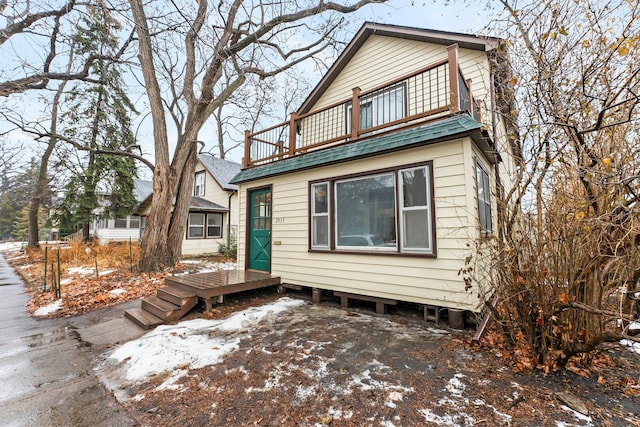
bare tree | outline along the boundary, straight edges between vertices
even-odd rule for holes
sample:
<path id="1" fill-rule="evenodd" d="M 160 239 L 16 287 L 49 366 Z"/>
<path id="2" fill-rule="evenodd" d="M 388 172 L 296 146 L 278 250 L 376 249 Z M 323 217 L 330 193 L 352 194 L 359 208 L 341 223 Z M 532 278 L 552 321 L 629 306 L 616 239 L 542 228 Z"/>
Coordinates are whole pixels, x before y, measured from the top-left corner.
<path id="1" fill-rule="evenodd" d="M 145 7 L 141 0 L 129 0 L 138 34 L 140 65 L 149 100 L 153 122 L 156 163 L 153 182 L 154 196 L 142 245 L 141 269 L 155 269 L 160 264 L 172 265 L 180 255 L 191 193 L 199 132 L 206 120 L 242 86 L 250 74 L 265 79 L 277 75 L 310 58 L 333 44 L 333 35 L 342 23 L 340 15 L 356 11 L 366 4 L 382 2 L 384 0 L 364 0 L 348 5 L 331 2 L 291 2 L 287 1 L 265 2 L 251 2 L 239 0 L 211 5 L 205 0 L 198 1 L 196 9 L 183 8 L 166 13 L 173 6 L 164 4 L 152 11 L 150 4 Z M 165 117 L 167 110 L 177 127 L 177 139 L 172 158 L 169 152 L 169 139 Z M 162 23 L 185 36 L 181 41 L 160 36 Z M 175 201 L 173 212 L 167 208 Z M 165 82 L 170 88 L 163 91 Z"/>
<path id="2" fill-rule="evenodd" d="M 604 3 L 595 1 L 519 2 L 500 0 L 510 17 L 500 26 L 511 42 L 510 55 L 513 75 L 504 93 L 513 108 L 506 112 L 510 119 L 517 118 L 518 133 L 512 135 L 522 155 L 514 185 L 506 188 L 506 200 L 501 206 L 503 240 L 495 242 L 494 261 L 487 270 L 474 272 L 493 277 L 493 290 L 499 301 L 495 313 L 507 341 L 519 349 L 515 354 L 523 369 L 563 367 L 572 356 L 588 354 L 601 343 L 623 339 L 638 340 L 628 326 L 638 314 L 635 299 L 640 296 L 640 114 L 640 41 L 640 4 L 636 1 L 614 0 Z"/>

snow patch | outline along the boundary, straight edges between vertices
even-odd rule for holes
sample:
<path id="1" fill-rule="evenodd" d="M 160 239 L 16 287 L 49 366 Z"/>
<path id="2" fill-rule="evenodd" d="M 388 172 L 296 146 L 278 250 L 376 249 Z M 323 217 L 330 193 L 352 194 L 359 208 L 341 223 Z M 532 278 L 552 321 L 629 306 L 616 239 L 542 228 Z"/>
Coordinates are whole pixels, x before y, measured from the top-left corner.
<path id="1" fill-rule="evenodd" d="M 115 289 L 112 290 L 108 292 L 110 293 L 108 294 L 116 296 L 126 293 L 126 290 L 119 288 Z"/>
<path id="2" fill-rule="evenodd" d="M 423 409 L 419 411 L 423 416 L 426 422 L 430 422 L 439 425 L 458 427 L 473 425 L 475 420 L 470 416 L 466 414 L 458 414 L 454 415 L 448 414 L 442 415 L 438 415 L 434 413 L 429 409 Z"/>
<path id="3" fill-rule="evenodd" d="M 63 304 L 61 299 L 59 299 L 45 306 L 39 308 L 34 312 L 34 316 L 46 316 L 57 311 L 62 308 Z"/>
<path id="4" fill-rule="evenodd" d="M 593 422 L 592 418 L 574 410 L 569 407 L 565 405 L 561 405 L 561 408 L 566 411 L 570 413 L 573 417 L 580 421 L 585 422 L 584 427 L 593 426 Z M 558 427 L 563 426 L 568 426 L 570 425 L 559 421 L 557 421 L 556 424 Z"/>
<path id="5" fill-rule="evenodd" d="M 272 319 L 280 312 L 305 304 L 304 301 L 281 298 L 273 303 L 258 307 L 253 307 L 235 314 L 225 319 L 214 320 L 198 319 L 182 322 L 175 325 L 160 326 L 138 339 L 128 342 L 114 350 L 104 363 L 115 363 L 126 380 L 133 382 L 142 382 L 152 375 L 172 371 L 180 367 L 186 372 L 190 369 L 195 369 L 220 363 L 226 355 L 239 349 L 240 338 L 237 334 L 244 332 L 264 320 Z M 220 331 L 228 333 L 223 337 L 216 337 L 211 335 Z"/>

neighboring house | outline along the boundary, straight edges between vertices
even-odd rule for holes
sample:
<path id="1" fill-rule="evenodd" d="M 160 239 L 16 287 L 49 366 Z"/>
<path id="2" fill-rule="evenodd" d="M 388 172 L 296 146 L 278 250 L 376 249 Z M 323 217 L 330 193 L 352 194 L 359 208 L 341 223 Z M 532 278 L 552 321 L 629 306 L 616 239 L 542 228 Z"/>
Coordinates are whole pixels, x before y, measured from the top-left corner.
<path id="1" fill-rule="evenodd" d="M 217 158 L 207 153 L 200 153 L 195 169 L 194 186 L 190 204 L 185 236 L 182 247 L 182 254 L 190 255 L 217 253 L 222 245 L 229 246 L 235 242 L 239 216 L 237 190 L 237 185 L 228 183 L 241 169 L 241 165 L 233 162 Z M 142 237 L 151 203 L 153 186 L 151 181 L 135 179 L 135 194 L 139 204 L 132 214 L 126 218 L 98 219 L 98 211 L 90 234 L 97 237 L 102 241 L 138 240 Z"/>
<path id="2" fill-rule="evenodd" d="M 495 112 L 501 100 L 492 89 L 498 75 L 492 65 L 501 48 L 500 40 L 469 35 L 396 26 L 366 23 L 288 122 L 246 136 L 243 170 L 231 181 L 239 185 L 240 221 L 238 240 L 238 261 L 240 268 L 264 271 L 281 277 L 282 283 L 390 300 L 414 302 L 433 308 L 478 311 L 478 292 L 466 290 L 464 278 L 460 273 L 470 249 L 468 244 L 481 236 L 491 236 L 496 228 L 496 172 L 503 183 L 512 180 L 514 164 L 506 127 Z"/>
<path id="3" fill-rule="evenodd" d="M 90 236 L 99 238 L 101 242 L 114 241 L 127 241 L 130 239 L 136 241 L 141 238 L 144 227 L 144 218 L 137 214 L 137 207 L 132 215 L 121 218 L 100 218 L 103 208 L 100 208 L 95 211 L 95 218 L 90 229 Z M 151 181 L 138 179 L 134 179 L 134 194 L 138 203 L 138 208 L 152 193 L 153 186 Z M 103 194 L 101 203 L 105 204 L 109 202 L 109 196 Z"/>
<path id="4" fill-rule="evenodd" d="M 228 182 L 241 170 L 241 165 L 227 160 L 217 158 L 207 153 L 200 153 L 198 157 L 198 162 L 195 168 L 194 191 L 190 206 L 186 235 L 182 248 L 182 253 L 187 255 L 218 252 L 221 245 L 228 246 L 234 243 L 237 231 L 239 213 L 238 206 L 237 185 Z"/>

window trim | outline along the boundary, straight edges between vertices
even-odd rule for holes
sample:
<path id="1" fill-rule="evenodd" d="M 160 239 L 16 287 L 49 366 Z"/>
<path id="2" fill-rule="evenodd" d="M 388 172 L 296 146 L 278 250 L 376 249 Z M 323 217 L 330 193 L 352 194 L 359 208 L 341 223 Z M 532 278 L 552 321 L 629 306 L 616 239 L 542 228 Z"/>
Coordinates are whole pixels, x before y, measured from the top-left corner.
<path id="1" fill-rule="evenodd" d="M 186 235 L 186 239 L 189 240 L 218 239 L 224 238 L 224 212 L 196 212 L 189 212 L 187 220 Z M 191 222 L 191 215 L 203 215 L 203 223 L 202 227 L 198 226 L 203 229 L 202 237 L 194 237 L 190 236 Z M 208 233 L 209 229 L 208 220 L 211 215 L 219 215 L 221 219 L 220 224 L 220 236 L 209 235 Z"/>
<path id="2" fill-rule="evenodd" d="M 314 249 L 329 250 L 331 247 L 331 210 L 333 204 L 331 200 L 332 195 L 331 186 L 331 182 L 327 181 L 321 181 L 319 182 L 309 183 L 309 213 L 310 217 L 309 228 L 309 246 Z M 327 217 L 327 245 L 314 245 L 313 238 L 314 225 L 313 220 L 320 217 Z M 314 192 L 314 186 L 326 185 L 327 191 L 327 212 L 315 213 Z"/>
<path id="3" fill-rule="evenodd" d="M 203 170 L 195 173 L 194 180 L 194 188 L 193 193 L 194 197 L 203 197 L 205 196 L 206 186 L 206 178 L 205 171 Z M 198 178 L 202 176 L 202 182 L 200 186 L 198 183 Z M 197 190 L 201 189 L 201 192 Z"/>
<path id="4" fill-rule="evenodd" d="M 433 159 L 423 162 L 401 165 L 390 168 L 380 169 L 310 181 L 308 188 L 308 252 L 349 254 L 360 254 L 386 256 L 437 258 L 437 250 L 434 184 L 433 165 Z M 336 241 L 336 229 L 335 182 L 384 174 L 390 172 L 394 173 L 395 185 L 395 206 L 396 214 L 395 223 L 397 244 L 395 250 L 362 250 L 337 248 Z M 425 167 L 429 171 L 428 175 L 429 205 L 428 210 L 430 222 L 431 251 L 403 251 L 403 245 L 399 217 L 400 193 L 397 189 L 399 184 L 399 173 L 404 170 L 418 168 Z M 311 213 L 312 184 L 326 183 L 330 184 L 328 188 L 330 193 L 329 204 L 329 248 L 318 248 L 312 246 Z"/>
<path id="5" fill-rule="evenodd" d="M 206 229 L 205 238 L 221 239 L 223 236 L 224 214 L 217 212 L 214 212 L 206 214 Z M 209 218 L 214 216 L 219 216 L 220 220 L 220 226 L 216 225 L 210 226 L 209 223 Z M 209 228 L 211 227 L 219 227 L 219 235 L 210 235 L 209 232 Z"/>

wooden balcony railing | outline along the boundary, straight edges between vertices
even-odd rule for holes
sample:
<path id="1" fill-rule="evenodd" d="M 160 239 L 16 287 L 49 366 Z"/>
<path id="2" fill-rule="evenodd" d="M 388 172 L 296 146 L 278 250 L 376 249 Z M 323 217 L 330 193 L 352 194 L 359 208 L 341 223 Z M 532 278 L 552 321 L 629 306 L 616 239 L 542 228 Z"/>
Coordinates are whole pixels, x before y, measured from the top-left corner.
<path id="1" fill-rule="evenodd" d="M 404 76 L 364 92 L 354 87 L 350 98 L 311 112 L 302 114 L 292 113 L 288 121 L 257 132 L 245 131 L 245 148 L 243 167 L 248 168 L 269 163 L 298 155 L 326 145 L 347 142 L 353 142 L 370 136 L 393 131 L 421 123 L 439 116 L 461 112 L 467 112 L 480 122 L 477 103 L 473 99 L 470 80 L 465 79 L 458 65 L 458 45 L 453 45 L 448 48 L 447 58 Z"/>

